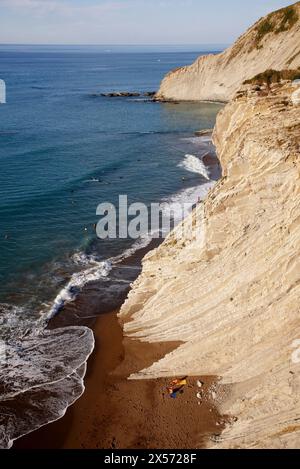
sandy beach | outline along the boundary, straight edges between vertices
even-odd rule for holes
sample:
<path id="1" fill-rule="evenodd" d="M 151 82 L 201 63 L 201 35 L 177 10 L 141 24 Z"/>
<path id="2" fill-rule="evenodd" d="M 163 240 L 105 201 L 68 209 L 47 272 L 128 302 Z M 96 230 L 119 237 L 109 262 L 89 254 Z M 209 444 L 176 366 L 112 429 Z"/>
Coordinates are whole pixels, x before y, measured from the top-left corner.
<path id="1" fill-rule="evenodd" d="M 70 408 L 62 419 L 24 437 L 15 443 L 15 448 L 35 448 L 52 449 L 56 448 L 73 449 L 103 449 L 186 448 L 204 448 L 208 437 L 220 433 L 224 422 L 218 412 L 205 396 L 213 381 L 212 377 L 202 377 L 203 387 L 201 391 L 204 395 L 202 405 L 198 405 L 196 377 L 190 377 L 183 394 L 175 400 L 168 396 L 166 388 L 170 380 L 166 379 L 135 381 L 126 379 L 130 374 L 148 365 L 176 347 L 176 343 L 150 345 L 123 338 L 122 330 L 117 319 L 116 311 L 101 316 L 93 326 L 96 339 L 96 349 L 89 362 L 86 380 L 86 390 L 82 397 Z"/>

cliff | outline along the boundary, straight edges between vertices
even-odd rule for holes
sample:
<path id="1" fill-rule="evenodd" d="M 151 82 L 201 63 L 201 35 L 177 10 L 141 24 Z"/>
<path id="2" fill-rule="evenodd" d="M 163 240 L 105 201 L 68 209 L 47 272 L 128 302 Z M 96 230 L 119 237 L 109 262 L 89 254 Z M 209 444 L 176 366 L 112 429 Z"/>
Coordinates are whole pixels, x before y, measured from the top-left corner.
<path id="1" fill-rule="evenodd" d="M 298 69 L 300 65 L 300 1 L 291 6 L 272 13 L 266 17 L 261 19 L 242 36 L 237 41 L 234 45 L 221 54 L 215 55 L 200 56 L 192 65 L 183 67 L 169 73 L 164 79 L 156 96 L 157 100 L 204 100 L 229 101 L 244 81 L 268 69 L 282 70 L 287 69 Z"/>
<path id="2" fill-rule="evenodd" d="M 181 341 L 181 346 L 150 367 L 131 377 L 137 379 L 179 375 L 213 375 L 221 377 L 216 401 L 221 411 L 234 417 L 217 442 L 211 440 L 210 447 L 239 448 L 269 447 L 280 448 L 295 448 L 300 446 L 300 331 L 299 306 L 300 284 L 300 177 L 300 127 L 299 86 L 288 84 L 273 86 L 269 93 L 254 90 L 250 85 L 220 112 L 213 137 L 223 169 L 223 177 L 211 191 L 203 204 L 199 204 L 190 217 L 200 222 L 202 236 L 176 238 L 174 231 L 160 247 L 145 257 L 142 273 L 135 283 L 120 313 L 126 335 L 146 342 Z"/>

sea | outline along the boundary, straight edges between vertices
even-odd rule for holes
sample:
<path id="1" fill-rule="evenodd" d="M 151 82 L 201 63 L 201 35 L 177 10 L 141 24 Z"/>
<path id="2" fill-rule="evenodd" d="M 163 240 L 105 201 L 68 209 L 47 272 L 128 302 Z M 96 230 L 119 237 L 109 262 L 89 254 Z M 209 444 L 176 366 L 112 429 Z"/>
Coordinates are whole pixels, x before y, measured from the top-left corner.
<path id="1" fill-rule="evenodd" d="M 96 213 L 98 205 L 105 202 L 118 206 L 119 195 L 126 195 L 129 203 L 159 203 L 170 204 L 188 202 L 192 206 L 204 197 L 220 176 L 220 167 L 217 161 L 205 164 L 204 156 L 215 154 L 210 138 L 194 136 L 196 131 L 213 127 L 222 103 L 156 103 L 143 94 L 156 91 L 164 75 L 174 68 L 192 63 L 199 55 L 219 52 L 223 46 L 50 46 L 0 45 L 0 78 L 6 82 L 6 104 L 0 105 L 0 398 L 0 448 L 10 448 L 14 440 L 63 416 L 67 408 L 82 395 L 88 358 L 95 347 L 91 324 L 97 316 L 120 306 L 140 270 L 140 260 L 153 241 L 150 231 L 137 239 L 99 239 L 95 230 L 99 217 Z M 116 91 L 138 92 L 141 96 L 113 98 L 101 95 Z"/>

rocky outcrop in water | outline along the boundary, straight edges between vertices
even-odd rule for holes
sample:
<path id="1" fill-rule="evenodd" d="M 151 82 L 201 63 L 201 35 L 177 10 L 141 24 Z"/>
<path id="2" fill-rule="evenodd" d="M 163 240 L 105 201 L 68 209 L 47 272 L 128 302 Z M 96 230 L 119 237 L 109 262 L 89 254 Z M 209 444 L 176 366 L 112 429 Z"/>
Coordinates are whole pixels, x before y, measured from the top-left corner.
<path id="1" fill-rule="evenodd" d="M 92 95 L 94 96 L 99 96 L 113 98 L 132 97 L 154 97 L 154 96 L 156 93 L 154 91 L 144 92 L 143 93 L 139 92 L 119 91 L 117 92 L 112 92 L 96 94 Z"/>

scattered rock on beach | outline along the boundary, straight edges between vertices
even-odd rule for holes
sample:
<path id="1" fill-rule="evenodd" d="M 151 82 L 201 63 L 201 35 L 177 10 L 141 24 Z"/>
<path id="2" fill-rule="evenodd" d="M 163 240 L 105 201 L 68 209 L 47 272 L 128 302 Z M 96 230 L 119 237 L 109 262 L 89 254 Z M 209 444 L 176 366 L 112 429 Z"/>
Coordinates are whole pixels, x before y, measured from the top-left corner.
<path id="1" fill-rule="evenodd" d="M 292 100 L 293 105 L 300 105 L 300 88 L 294 92 L 291 97 L 291 102 Z"/>

